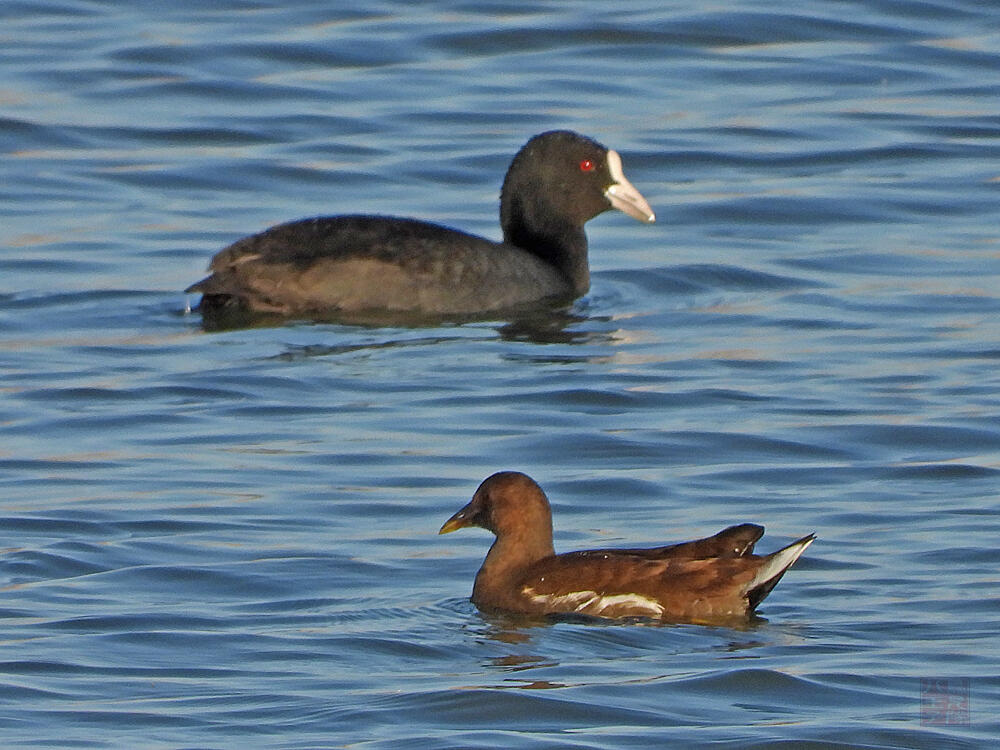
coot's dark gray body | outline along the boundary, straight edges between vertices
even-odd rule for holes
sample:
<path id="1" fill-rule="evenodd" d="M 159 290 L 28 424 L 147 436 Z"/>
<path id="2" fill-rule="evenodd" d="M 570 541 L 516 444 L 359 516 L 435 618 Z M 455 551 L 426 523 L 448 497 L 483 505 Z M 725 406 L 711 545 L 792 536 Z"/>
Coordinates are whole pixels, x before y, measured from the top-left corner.
<path id="1" fill-rule="evenodd" d="M 209 268 L 214 273 L 186 290 L 203 294 L 202 309 L 206 313 L 228 308 L 293 316 L 369 312 L 393 312 L 438 315 L 469 315 L 517 308 L 546 301 L 571 300 L 590 288 L 584 222 L 604 211 L 615 207 L 646 223 L 655 219 L 643 196 L 623 177 L 620 156 L 588 138 L 566 131 L 552 131 L 532 138 L 515 156 L 502 187 L 500 215 L 505 240 L 500 243 L 428 222 L 391 217 L 355 215 L 308 219 L 280 225 L 240 240 L 216 254 Z"/>

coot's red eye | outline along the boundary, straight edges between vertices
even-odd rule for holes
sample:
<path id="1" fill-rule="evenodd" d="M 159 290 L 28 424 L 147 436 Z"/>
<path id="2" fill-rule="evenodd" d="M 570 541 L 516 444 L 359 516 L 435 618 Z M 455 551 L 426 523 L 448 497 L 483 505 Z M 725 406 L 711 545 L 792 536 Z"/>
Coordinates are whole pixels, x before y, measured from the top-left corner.
<path id="1" fill-rule="evenodd" d="M 589 172 L 594 170 L 595 166 L 593 160 L 585 159 L 580 162 L 579 167 L 581 171 L 585 172 Z"/>

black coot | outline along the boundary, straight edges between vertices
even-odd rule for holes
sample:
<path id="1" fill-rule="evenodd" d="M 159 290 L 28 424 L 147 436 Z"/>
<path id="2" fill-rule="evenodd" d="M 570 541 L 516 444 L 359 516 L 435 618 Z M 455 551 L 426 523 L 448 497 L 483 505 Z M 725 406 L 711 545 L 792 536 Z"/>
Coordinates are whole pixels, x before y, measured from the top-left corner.
<path id="1" fill-rule="evenodd" d="M 614 207 L 643 222 L 654 222 L 654 214 L 642 195 L 625 179 L 619 154 L 586 137 L 567 131 L 550 131 L 534 137 L 515 155 L 502 186 L 500 212 L 504 241 L 500 243 L 428 222 L 392 217 L 353 215 L 306 219 L 276 226 L 238 241 L 216 254 L 210 265 L 211 275 L 185 290 L 202 293 L 202 313 L 230 310 L 300 316 L 364 312 L 411 313 L 433 315 L 471 315 L 523 307 L 534 303 L 574 299 L 590 287 L 584 222 Z"/>

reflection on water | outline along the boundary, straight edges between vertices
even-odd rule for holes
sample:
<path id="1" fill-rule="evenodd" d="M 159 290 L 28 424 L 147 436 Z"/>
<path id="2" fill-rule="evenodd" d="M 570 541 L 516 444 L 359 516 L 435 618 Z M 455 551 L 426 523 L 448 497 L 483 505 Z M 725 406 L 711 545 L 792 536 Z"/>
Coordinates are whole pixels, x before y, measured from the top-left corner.
<path id="1" fill-rule="evenodd" d="M 504 313 L 492 312 L 487 315 L 452 317 L 444 317 L 409 312 L 377 311 L 342 312 L 311 316 L 308 322 L 319 324 L 325 323 L 340 326 L 354 326 L 375 329 L 389 328 L 438 329 L 477 323 L 494 323 L 499 334 L 503 339 L 539 343 L 585 343 L 595 336 L 593 332 L 571 330 L 571 327 L 586 323 L 589 319 L 572 308 L 560 307 L 542 307 Z M 289 320 L 287 316 L 252 312 L 232 306 L 201 311 L 203 329 L 207 332 L 222 332 L 250 328 L 278 327 L 293 324 L 303 325 L 306 321 Z M 598 316 L 594 320 L 604 322 L 608 320 L 606 316 Z"/>

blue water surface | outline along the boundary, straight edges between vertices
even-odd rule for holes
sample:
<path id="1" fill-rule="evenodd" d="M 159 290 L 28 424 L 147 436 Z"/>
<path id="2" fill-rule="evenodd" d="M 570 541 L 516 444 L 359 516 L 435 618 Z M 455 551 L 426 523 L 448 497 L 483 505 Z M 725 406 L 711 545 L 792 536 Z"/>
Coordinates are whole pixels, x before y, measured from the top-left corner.
<path id="1" fill-rule="evenodd" d="M 986 748 L 1000 733 L 1000 5 L 969 0 L 797 0 L 793 2 L 408 2 L 4 0 L 0 8 L 0 730 L 3 748 Z M 589 224 L 593 289 L 569 308 L 530 318 L 415 327 L 305 322 L 206 333 L 184 292 L 220 247 L 282 220 L 347 211 L 412 215 L 498 238 L 497 190 L 511 156 L 531 135 L 552 128 L 575 128 L 621 152 L 627 174 L 658 212 L 655 226 L 607 213 Z M 737 521 L 766 524 L 765 552 L 814 530 L 819 537 L 746 628 L 568 623 L 531 625 L 480 615 L 467 599 L 489 534 L 435 535 L 486 475 L 500 469 L 528 471 L 553 500 L 557 549 L 654 544 L 706 535 Z"/>

